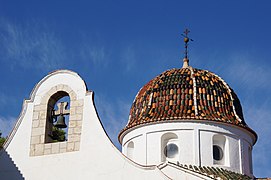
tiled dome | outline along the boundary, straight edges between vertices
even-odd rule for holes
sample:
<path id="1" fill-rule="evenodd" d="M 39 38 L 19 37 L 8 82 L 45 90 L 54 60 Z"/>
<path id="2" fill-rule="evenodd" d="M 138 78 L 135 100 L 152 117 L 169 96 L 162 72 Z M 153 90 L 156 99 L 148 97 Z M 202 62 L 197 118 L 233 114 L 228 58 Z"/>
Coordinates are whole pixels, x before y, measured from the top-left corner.
<path id="1" fill-rule="evenodd" d="M 154 123 L 171 122 L 185 120 L 203 120 L 227 123 L 244 128 L 252 132 L 256 137 L 256 133 L 247 126 L 244 120 L 240 102 L 237 96 L 231 88 L 227 85 L 223 79 L 211 72 L 204 70 L 196 69 L 189 66 L 185 68 L 167 70 L 147 83 L 137 94 L 130 111 L 129 121 L 126 127 L 119 133 L 119 138 L 123 132 L 131 128 L 141 125 Z"/>

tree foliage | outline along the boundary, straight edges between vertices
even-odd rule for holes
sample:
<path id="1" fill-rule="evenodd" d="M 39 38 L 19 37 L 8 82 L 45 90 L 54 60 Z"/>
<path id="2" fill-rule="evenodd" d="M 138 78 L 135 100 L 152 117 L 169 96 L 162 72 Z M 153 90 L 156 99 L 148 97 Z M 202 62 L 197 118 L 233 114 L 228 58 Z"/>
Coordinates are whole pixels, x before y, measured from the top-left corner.
<path id="1" fill-rule="evenodd" d="M 4 141 L 5 143 L 6 138 L 2 137 L 2 132 L 0 130 L 0 149 L 4 148 L 3 147 Z"/>
<path id="2" fill-rule="evenodd" d="M 52 138 L 54 142 L 61 142 L 66 140 L 65 136 L 66 132 L 63 130 L 53 126 L 51 137 Z"/>

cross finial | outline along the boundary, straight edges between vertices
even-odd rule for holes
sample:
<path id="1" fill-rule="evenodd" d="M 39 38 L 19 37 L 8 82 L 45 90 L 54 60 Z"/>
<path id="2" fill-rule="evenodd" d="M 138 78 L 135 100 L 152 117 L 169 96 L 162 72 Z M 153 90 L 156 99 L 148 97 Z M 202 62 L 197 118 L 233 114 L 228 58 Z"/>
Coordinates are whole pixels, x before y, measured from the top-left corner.
<path id="1" fill-rule="evenodd" d="M 69 110 L 67 109 L 68 103 L 69 102 L 61 102 L 57 104 L 58 109 L 56 110 L 54 110 L 54 114 L 55 116 L 64 115 L 68 115 L 69 114 Z"/>
<path id="2" fill-rule="evenodd" d="M 188 34 L 189 32 L 190 34 L 190 30 L 186 28 L 184 32 L 184 33 L 186 36 L 187 38 Z"/>
<path id="3" fill-rule="evenodd" d="M 188 35 L 190 32 L 190 30 L 186 28 L 182 35 L 184 37 L 185 47 L 185 53 L 184 51 L 185 56 L 183 60 L 183 68 L 185 68 L 189 66 L 188 51 L 188 43 L 190 40 L 193 41 L 192 39 L 188 37 Z"/>

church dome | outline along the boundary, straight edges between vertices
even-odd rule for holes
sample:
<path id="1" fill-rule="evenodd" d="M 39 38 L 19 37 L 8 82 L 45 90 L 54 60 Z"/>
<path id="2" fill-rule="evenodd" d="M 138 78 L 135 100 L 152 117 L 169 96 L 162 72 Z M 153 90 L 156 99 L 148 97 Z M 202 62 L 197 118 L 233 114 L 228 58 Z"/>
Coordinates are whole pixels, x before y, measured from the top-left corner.
<path id="1" fill-rule="evenodd" d="M 142 87 L 136 96 L 131 108 L 128 123 L 124 129 L 120 132 L 119 137 L 121 140 L 121 137 L 126 130 L 140 126 L 150 124 L 186 121 L 190 120 L 203 121 L 214 121 L 234 125 L 248 130 L 254 134 L 257 137 L 256 133 L 251 129 L 245 123 L 240 102 L 237 96 L 225 81 L 217 75 L 211 72 L 186 66 L 180 69 L 171 69 L 164 72 L 148 82 L 147 84 Z"/>

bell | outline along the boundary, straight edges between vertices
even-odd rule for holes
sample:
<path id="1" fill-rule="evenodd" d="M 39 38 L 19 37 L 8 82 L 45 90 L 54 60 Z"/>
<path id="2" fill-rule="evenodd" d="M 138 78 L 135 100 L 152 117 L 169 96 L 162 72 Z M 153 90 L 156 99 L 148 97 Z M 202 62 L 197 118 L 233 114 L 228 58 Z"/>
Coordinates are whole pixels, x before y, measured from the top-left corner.
<path id="1" fill-rule="evenodd" d="M 56 121 L 55 127 L 60 128 L 66 128 L 67 126 L 65 123 L 65 117 L 62 115 L 61 114 L 58 118 L 57 123 Z"/>

